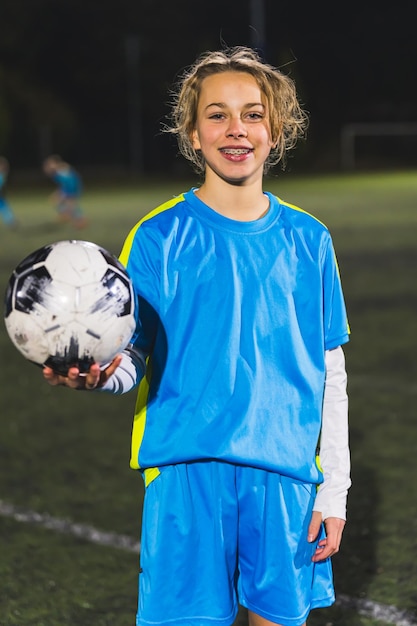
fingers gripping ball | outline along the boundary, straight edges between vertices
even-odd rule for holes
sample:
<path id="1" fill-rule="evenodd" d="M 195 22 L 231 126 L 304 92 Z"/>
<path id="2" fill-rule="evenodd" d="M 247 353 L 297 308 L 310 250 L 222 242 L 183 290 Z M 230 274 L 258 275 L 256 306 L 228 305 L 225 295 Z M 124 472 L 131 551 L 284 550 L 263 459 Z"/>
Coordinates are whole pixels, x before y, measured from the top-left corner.
<path id="1" fill-rule="evenodd" d="M 94 361 L 106 366 L 129 343 L 135 328 L 135 298 L 132 283 L 125 269 L 115 256 L 94 243 L 76 240 L 67 240 L 53 243 L 38 249 L 21 261 L 12 273 L 6 289 L 4 318 L 7 331 L 12 342 L 25 358 L 39 365 L 48 366 L 65 376 L 70 366 L 77 366 L 84 374 Z"/>

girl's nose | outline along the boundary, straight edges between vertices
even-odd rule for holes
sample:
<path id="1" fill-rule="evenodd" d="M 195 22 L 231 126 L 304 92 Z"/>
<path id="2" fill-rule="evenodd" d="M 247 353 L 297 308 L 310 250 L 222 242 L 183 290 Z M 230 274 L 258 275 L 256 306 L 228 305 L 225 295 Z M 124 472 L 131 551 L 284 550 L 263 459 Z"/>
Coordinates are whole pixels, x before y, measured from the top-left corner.
<path id="1" fill-rule="evenodd" d="M 245 126 L 239 118 L 232 118 L 229 123 L 227 131 L 227 136 L 236 138 L 243 137 L 247 136 L 247 132 Z"/>

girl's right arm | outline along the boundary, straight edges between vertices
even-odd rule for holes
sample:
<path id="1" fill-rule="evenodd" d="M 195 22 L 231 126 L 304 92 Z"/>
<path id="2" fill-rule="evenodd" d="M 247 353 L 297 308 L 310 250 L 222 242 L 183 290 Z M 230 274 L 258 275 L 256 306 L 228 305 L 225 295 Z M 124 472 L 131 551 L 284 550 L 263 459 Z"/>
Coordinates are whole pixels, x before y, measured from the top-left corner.
<path id="1" fill-rule="evenodd" d="M 126 393 L 131 390 L 139 383 L 145 372 L 146 367 L 145 356 L 131 344 L 121 354 L 117 355 L 107 367 L 101 369 L 99 364 L 94 363 L 87 374 L 81 374 L 78 368 L 74 367 L 69 369 L 67 376 L 63 376 L 58 374 L 48 367 L 44 367 L 43 372 L 44 379 L 52 386 L 64 386 L 78 390 L 97 391 L 103 391 L 115 394 L 121 394 Z"/>

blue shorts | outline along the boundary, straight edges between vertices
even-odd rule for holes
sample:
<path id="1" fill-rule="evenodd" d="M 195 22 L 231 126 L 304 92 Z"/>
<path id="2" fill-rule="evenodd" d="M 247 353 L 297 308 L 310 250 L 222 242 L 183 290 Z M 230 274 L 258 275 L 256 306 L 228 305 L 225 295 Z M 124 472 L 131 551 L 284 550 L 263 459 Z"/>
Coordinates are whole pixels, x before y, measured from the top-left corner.
<path id="1" fill-rule="evenodd" d="M 270 621 L 286 626 L 302 626 L 312 608 L 329 606 L 335 601 L 330 559 L 316 564 L 310 560 L 317 546 L 306 541 L 316 487 L 271 472 L 214 461 L 204 461 L 164 467 L 146 487 L 143 512 L 137 626 L 154 626 L 159 624 L 204 626 L 208 624 L 231 625 L 236 617 L 239 604 Z"/>

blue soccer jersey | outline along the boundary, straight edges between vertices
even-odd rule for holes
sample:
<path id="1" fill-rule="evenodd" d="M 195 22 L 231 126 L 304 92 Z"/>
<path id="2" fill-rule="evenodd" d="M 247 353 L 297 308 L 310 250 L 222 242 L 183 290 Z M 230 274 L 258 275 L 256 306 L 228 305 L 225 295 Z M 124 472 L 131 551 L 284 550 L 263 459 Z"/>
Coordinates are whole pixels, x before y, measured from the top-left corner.
<path id="1" fill-rule="evenodd" d="M 157 208 L 140 221 L 128 235 L 120 256 L 132 279 L 140 301 L 141 324 L 135 337 L 135 345 L 149 355 L 147 374 L 140 384 L 133 427 L 131 467 L 144 469 L 203 459 L 215 459 L 274 471 L 306 482 L 320 483 L 323 479 L 315 458 L 320 431 L 325 377 L 325 351 L 346 343 L 350 337 L 336 258 L 328 229 L 317 219 L 268 193 L 271 208 L 261 219 L 249 222 L 231 220 L 210 209 L 191 190 Z"/>
<path id="2" fill-rule="evenodd" d="M 57 183 L 62 194 L 69 197 L 77 197 L 81 194 L 82 190 L 82 186 L 81 179 L 78 173 L 72 168 L 66 169 L 61 169 L 56 172 L 53 176 L 53 180 Z"/>

